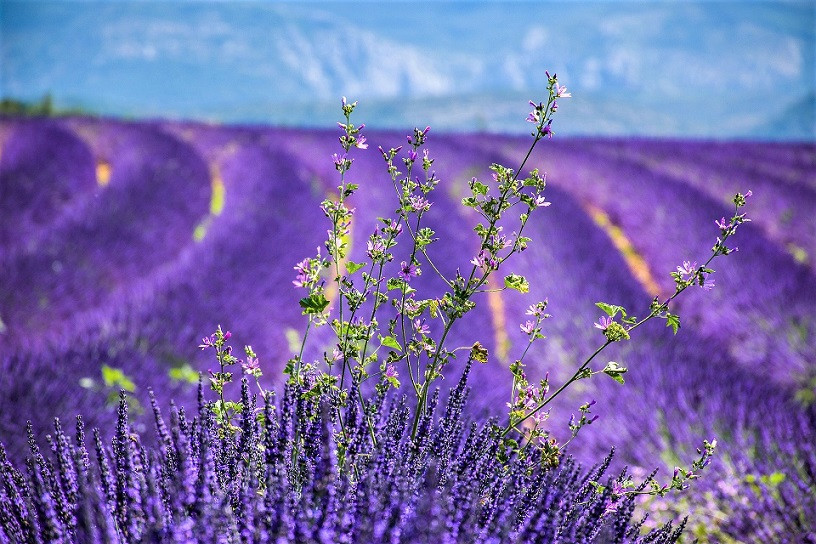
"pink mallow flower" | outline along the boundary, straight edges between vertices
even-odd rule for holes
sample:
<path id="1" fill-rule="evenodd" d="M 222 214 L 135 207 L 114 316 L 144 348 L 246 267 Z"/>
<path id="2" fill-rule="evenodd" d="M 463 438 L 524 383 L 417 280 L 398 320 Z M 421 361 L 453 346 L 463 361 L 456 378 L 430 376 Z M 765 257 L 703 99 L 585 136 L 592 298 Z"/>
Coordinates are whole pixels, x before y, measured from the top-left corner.
<path id="1" fill-rule="evenodd" d="M 400 262 L 400 271 L 398 274 L 399 277 L 408 283 L 412 277 L 417 277 L 418 273 L 416 267 L 413 263 L 409 264 L 405 261 Z"/>
<path id="2" fill-rule="evenodd" d="M 489 251 L 482 249 L 477 256 L 471 259 L 470 263 L 484 270 L 488 270 L 497 268 L 498 264 Z"/>
<path id="3" fill-rule="evenodd" d="M 257 357 L 252 357 L 248 356 L 241 366 L 245 374 L 256 376 L 260 374 L 260 370 L 259 361 Z"/>
<path id="4" fill-rule="evenodd" d="M 202 343 L 198 347 L 203 350 L 215 346 L 216 339 L 216 335 L 210 335 L 212 336 L 202 338 Z"/>
<path id="5" fill-rule="evenodd" d="M 553 133 L 551 128 L 552 120 L 551 120 L 543 127 L 542 131 L 542 135 L 544 135 L 548 137 L 548 138 L 552 138 Z"/>
<path id="6" fill-rule="evenodd" d="M 308 281 L 309 259 L 307 258 L 295 265 L 294 269 L 298 272 L 296 279 L 292 282 L 295 287 L 304 287 Z"/>
<path id="7" fill-rule="evenodd" d="M 551 205 L 551 203 L 546 201 L 544 195 L 539 195 L 535 197 L 534 203 L 536 207 L 546 207 Z"/>
<path id="8" fill-rule="evenodd" d="M 559 98 L 567 98 L 571 97 L 571 93 L 566 92 L 567 88 L 556 83 L 555 86 L 555 96 Z"/>
<path id="9" fill-rule="evenodd" d="M 423 335 L 427 335 L 430 333 L 430 329 L 424 320 L 417 318 L 413 321 L 413 325 L 416 332 Z"/>
<path id="10" fill-rule="evenodd" d="M 367 245 L 367 256 L 370 258 L 374 258 L 375 255 L 379 255 L 385 251 L 385 246 L 382 240 L 378 237 L 368 240 Z"/>
<path id="11" fill-rule="evenodd" d="M 421 196 L 410 196 L 409 199 L 409 203 L 411 207 L 415 210 L 419 212 L 426 211 L 431 207 L 431 203 L 428 200 Z"/>
<path id="12" fill-rule="evenodd" d="M 690 280 L 690 277 L 696 274 L 698 266 L 696 262 L 683 261 L 682 266 L 678 266 L 677 271 L 682 275 L 687 276 Z"/>
<path id="13" fill-rule="evenodd" d="M 612 317 L 608 316 L 603 316 L 597 321 L 599 322 L 594 324 L 594 327 L 604 331 L 611 325 L 613 321 Z"/>

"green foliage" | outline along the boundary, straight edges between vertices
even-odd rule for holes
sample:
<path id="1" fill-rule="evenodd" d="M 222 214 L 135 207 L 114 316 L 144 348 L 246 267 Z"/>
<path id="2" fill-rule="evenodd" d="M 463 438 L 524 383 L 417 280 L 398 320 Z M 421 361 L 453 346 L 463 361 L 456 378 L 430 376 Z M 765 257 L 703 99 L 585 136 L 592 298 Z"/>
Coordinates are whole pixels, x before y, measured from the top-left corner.
<path id="1" fill-rule="evenodd" d="M 515 274 L 510 274 L 504 278 L 504 283 L 507 288 L 513 289 L 518 291 L 521 293 L 528 293 L 530 288 L 528 280 L 523 276 Z"/>
<path id="2" fill-rule="evenodd" d="M 609 361 L 602 372 L 609 376 L 620 384 L 624 384 L 623 374 L 625 374 L 629 370 L 625 367 L 620 366 L 617 362 Z"/>
<path id="3" fill-rule="evenodd" d="M 322 314 L 325 309 L 329 305 L 329 301 L 323 293 L 315 293 L 301 299 L 300 299 L 299 304 L 302 309 L 302 314 L 307 315 Z"/>
<path id="4" fill-rule="evenodd" d="M 199 373 L 188 363 L 186 362 L 181 365 L 169 369 L 168 374 L 172 381 L 181 382 L 194 385 L 198 383 L 200 377 Z"/>
<path id="5" fill-rule="evenodd" d="M 402 352 L 402 347 L 399 343 L 394 337 L 390 336 L 379 336 L 380 341 L 382 346 L 388 347 Z"/>
<path id="6" fill-rule="evenodd" d="M 350 276 L 367 265 L 364 263 L 358 263 L 351 261 L 347 261 L 346 266 L 347 272 Z"/>

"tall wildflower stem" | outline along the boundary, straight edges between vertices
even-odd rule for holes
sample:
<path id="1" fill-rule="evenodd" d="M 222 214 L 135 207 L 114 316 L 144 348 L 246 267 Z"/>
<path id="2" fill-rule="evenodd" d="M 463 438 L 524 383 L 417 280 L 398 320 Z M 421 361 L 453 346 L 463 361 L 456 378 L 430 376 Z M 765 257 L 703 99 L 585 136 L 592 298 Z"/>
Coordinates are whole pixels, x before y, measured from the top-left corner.
<path id="1" fill-rule="evenodd" d="M 297 384 L 301 386 L 301 372 L 304 351 L 313 320 L 310 315 L 307 323 L 296 360 L 295 367 L 295 379 Z"/>
<path id="2" fill-rule="evenodd" d="M 584 369 L 612 342 L 608 340 L 593 352 L 570 378 L 543 402 L 523 417 L 517 421 L 509 423 L 502 433 L 502 437 L 506 436 L 510 431 L 515 430 L 521 432 L 517 427 L 525 421 L 541 410 L 551 402 L 572 383 L 578 379 Z"/>
<path id="3" fill-rule="evenodd" d="M 381 286 L 383 277 L 385 261 L 379 263 L 376 280 L 372 284 L 375 285 L 374 300 L 371 313 L 369 317 L 369 324 L 367 330 L 366 336 L 360 358 L 361 364 L 364 364 L 367 354 L 367 349 L 374 331 L 374 319 L 379 306 L 379 296 L 381 292 Z M 393 229 L 386 240 L 386 247 L 390 247 L 395 237 Z M 356 314 L 356 310 L 352 312 L 349 319 L 353 320 Z M 401 216 L 396 223 L 397 227 L 401 225 L 402 219 Z M 374 269 L 373 261 L 369 271 L 369 277 Z M 372 283 L 366 283 L 365 289 L 368 289 Z"/>
<path id="4" fill-rule="evenodd" d="M 424 412 L 426 405 L 431 382 L 437 370 L 443 351 L 444 343 L 457 317 L 452 315 L 446 324 L 434 355 L 429 364 L 425 374 L 425 378 L 418 393 L 418 403 L 412 426 L 412 438 L 415 438 L 419 422 Z M 544 114 L 541 118 L 536 127 L 534 138 L 521 163 L 515 171 L 511 180 L 500 194 L 497 209 L 501 210 L 508 200 L 512 187 L 517 180 L 520 173 L 524 168 L 538 143 L 544 136 L 546 132 L 545 127 L 549 127 L 552 117 L 552 105 L 555 96 L 551 88 Z M 474 264 L 466 281 L 464 296 L 467 301 L 483 285 L 488 281 L 491 271 L 487 270 L 481 278 L 473 284 L 478 266 Z M 489 218 L 489 225 L 481 239 L 479 249 L 484 250 L 494 232 L 501 215 L 500 211 Z M 519 249 L 516 241 L 510 252 L 499 260 L 499 265 L 505 261 Z M 516 240 L 518 240 L 527 221 L 523 219 Z"/>
<path id="5" fill-rule="evenodd" d="M 428 373 L 434 369 L 433 365 L 439 358 L 439 351 L 444 343 L 451 329 L 455 319 L 451 319 L 446 324 L 439 342 L 433 362 L 426 371 L 425 379 L 421 386 L 421 391 L 418 397 L 418 402 L 412 425 L 412 430 L 411 437 L 413 441 L 416 437 L 419 423 L 427 404 L 427 397 L 432 379 L 434 378 Z"/>
<path id="6" fill-rule="evenodd" d="M 738 194 L 735 198 L 735 213 L 729 226 L 721 225 L 722 239 L 718 238 L 716 243 L 712 249 L 712 253 L 703 265 L 698 267 L 691 266 L 684 262 L 684 268 L 678 267 L 679 272 L 671 274 L 675 280 L 675 292 L 662 303 L 658 303 L 658 298 L 650 307 L 650 312 L 646 317 L 635 321 L 625 328 L 627 335 L 645 323 L 657 317 L 667 317 L 670 303 L 691 286 L 697 284 L 704 285 L 705 275 L 713 272 L 708 267 L 715 258 L 722 255 L 727 255 L 735 250 L 726 248 L 725 242 L 736 232 L 737 225 L 749 220 L 739 213 L 739 208 L 745 204 L 745 196 Z M 533 409 L 518 420 L 509 422 L 503 431 L 501 436 L 505 436 L 513 430 L 520 432 L 517 426 L 536 414 L 551 402 L 570 385 L 583 377 L 590 363 L 608 346 L 615 341 L 607 338 L 606 342 L 599 347 L 582 363 L 571 377 L 561 386 Z M 684 279 L 681 272 L 690 277 Z M 746 196 L 751 195 L 750 190 Z"/>

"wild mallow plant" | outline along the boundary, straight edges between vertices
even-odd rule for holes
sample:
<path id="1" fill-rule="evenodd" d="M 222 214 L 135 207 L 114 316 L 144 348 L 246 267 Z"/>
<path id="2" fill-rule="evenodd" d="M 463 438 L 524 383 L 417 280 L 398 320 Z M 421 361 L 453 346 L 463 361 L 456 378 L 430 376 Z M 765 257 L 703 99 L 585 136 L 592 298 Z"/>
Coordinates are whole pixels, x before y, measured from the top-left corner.
<path id="1" fill-rule="evenodd" d="M 612 454 L 590 469 L 579 468 L 563 448 L 597 418 L 590 413 L 594 401 L 582 405 L 569 424 L 570 439 L 560 443 L 547 425 L 549 404 L 576 381 L 603 374 L 623 384 L 627 368 L 616 362 L 595 363 L 610 344 L 627 341 L 647 320 L 662 319 L 676 334 L 681 322 L 671 303 L 690 287 L 712 288 L 712 260 L 736 251 L 726 244 L 746 218 L 740 210 L 751 193 L 736 195 L 734 216 L 717 221 L 719 236 L 703 266 L 686 261 L 672 273 L 676 291 L 663 301 L 656 297 L 640 319 L 619 305 L 599 302 L 599 347 L 579 365 L 569 379 L 553 388 L 547 375 L 536 382 L 527 376 L 524 362 L 533 343 L 544 338 L 547 300 L 531 304 L 521 330 L 529 339 L 510 369 L 512 382 L 506 418 L 478 422 L 466 419 L 467 381 L 473 364 L 488 364 L 489 352 L 480 344 L 451 348 L 448 333 L 473 310 L 507 260 L 533 242 L 524 232 L 531 217 L 551 204 L 545 199 L 546 175 L 536 170 L 521 174 L 538 142 L 553 135 L 552 124 L 559 100 L 571 96 L 548 72 L 548 101 L 531 104 L 532 144 L 518 169 L 492 164 L 492 181 L 471 180 L 463 204 L 478 215 L 476 252 L 468 264 L 446 276 L 432 258 L 435 235 L 425 219 L 438 183 L 427 144 L 429 129 L 415 129 L 405 146 L 380 150 L 397 200 L 395 216 L 382 218 L 367 240 L 364 263 L 349 260 L 352 210 L 347 201 L 360 187 L 347 179 L 355 154 L 368 148 L 363 128 L 350 122 L 356 103 L 342 100 L 341 149 L 332 159 L 340 179 L 336 195 L 320 205 L 330 224 L 324 246 L 296 265 L 295 288 L 304 290 L 299 303 L 306 322 L 297 353 L 286 365 L 287 382 L 281 395 L 263 385 L 258 355 L 246 345 L 243 360 L 233 353 L 230 332 L 219 328 L 198 347 L 214 352 L 219 369 L 209 372 L 210 401 L 199 382 L 198 411 L 192 416 L 171 404 L 169 426 L 151 394 L 156 440 L 146 438 L 131 428 L 127 393 L 121 392 L 116 432 L 108 444 L 96 430 L 89 447 L 80 416 L 71 439 L 58 419 L 48 440 L 50 453 L 42 453 L 29 426 L 30 455 L 24 471 L 14 467 L 0 448 L 0 541 L 25 542 L 677 542 L 685 523 L 647 528 L 632 517 L 638 495 L 660 496 L 687 488 L 709 462 L 717 441 L 705 442 L 691 468 L 676 468 L 669 482 L 659 483 L 654 473 L 638 482 L 627 472 L 607 474 Z M 334 345 L 317 360 L 306 359 L 310 331 L 329 329 Z M 414 280 L 421 274 L 436 274 L 447 288 L 440 296 L 422 297 Z M 529 292 L 527 278 L 507 273 L 499 288 Z M 456 370 L 460 378 L 443 402 L 436 382 Z M 243 374 L 238 399 L 227 394 L 239 371 Z"/>

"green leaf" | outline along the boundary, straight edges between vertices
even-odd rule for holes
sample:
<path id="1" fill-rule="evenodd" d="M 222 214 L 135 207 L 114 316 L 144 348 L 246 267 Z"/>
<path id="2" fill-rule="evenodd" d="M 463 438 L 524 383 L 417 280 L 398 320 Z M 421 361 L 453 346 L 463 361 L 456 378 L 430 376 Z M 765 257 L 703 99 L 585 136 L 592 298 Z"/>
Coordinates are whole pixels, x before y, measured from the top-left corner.
<path id="1" fill-rule="evenodd" d="M 225 406 L 227 410 L 237 414 L 237 413 L 241 413 L 243 410 L 243 406 L 240 402 L 230 401 L 226 401 Z"/>
<path id="2" fill-rule="evenodd" d="M 472 190 L 474 194 L 482 195 L 486 195 L 488 191 L 488 186 L 477 181 L 473 181 L 472 184 Z"/>
<path id="3" fill-rule="evenodd" d="M 473 360 L 483 364 L 487 363 L 489 355 L 487 348 L 483 347 L 479 342 L 475 342 L 471 348 L 470 357 Z"/>
<path id="4" fill-rule="evenodd" d="M 134 392 L 136 387 L 134 382 L 120 369 L 111 367 L 107 365 L 103 364 L 101 369 L 103 381 L 107 387 L 115 387 L 130 392 Z"/>
<path id="5" fill-rule="evenodd" d="M 356 263 L 352 261 L 348 261 L 346 265 L 346 268 L 349 275 L 353 274 L 357 271 L 361 269 L 365 266 L 365 263 Z"/>
<path id="6" fill-rule="evenodd" d="M 673 329 L 673 333 L 676 335 L 680 326 L 680 319 L 678 315 L 667 313 L 666 317 L 667 323 L 667 327 L 671 327 Z"/>
<path id="7" fill-rule="evenodd" d="M 609 361 L 603 371 L 606 374 L 612 378 L 616 381 L 621 384 L 625 383 L 622 375 L 629 370 L 625 367 L 620 366 L 617 362 Z"/>
<path id="8" fill-rule="evenodd" d="M 398 289 L 405 293 L 405 294 L 409 294 L 415 291 L 415 289 L 411 288 L 409 284 L 400 278 L 390 278 L 387 282 L 387 287 L 388 291 Z"/>
<path id="9" fill-rule="evenodd" d="M 776 471 L 767 476 L 767 482 L 772 486 L 777 486 L 781 483 L 786 479 L 786 474 L 781 472 Z"/>
<path id="10" fill-rule="evenodd" d="M 185 363 L 182 365 L 177 367 L 171 368 L 168 372 L 169 377 L 174 381 L 184 382 L 192 384 L 197 384 L 199 380 L 199 374 L 192 367 L 189 363 Z"/>
<path id="11" fill-rule="evenodd" d="M 305 315 L 319 314 L 323 312 L 329 304 L 329 300 L 321 293 L 316 293 L 306 297 L 302 298 L 299 302 L 302 309 L 302 313 Z"/>
<path id="12" fill-rule="evenodd" d="M 595 481 L 590 481 L 589 483 L 593 486 L 597 494 L 602 494 L 606 489 L 606 487 L 602 485 Z"/>
<path id="13" fill-rule="evenodd" d="M 355 192 L 359 187 L 359 185 L 357 184 L 350 183 L 345 186 L 344 196 L 349 196 Z"/>
<path id="14" fill-rule="evenodd" d="M 518 291 L 522 293 L 529 293 L 529 283 L 525 277 L 520 275 L 515 274 L 511 274 L 504 278 L 504 283 L 507 288 L 513 289 Z"/>
<path id="15" fill-rule="evenodd" d="M 384 346 L 395 349 L 402 352 L 402 348 L 396 339 L 391 336 L 386 336 L 384 337 L 379 334 L 379 338 L 382 346 Z"/>
<path id="16" fill-rule="evenodd" d="M 623 317 L 626 317 L 626 313 L 623 307 L 615 305 L 608 304 L 603 302 L 597 302 L 596 305 L 605 312 L 611 317 L 615 317 L 619 311 Z"/>

